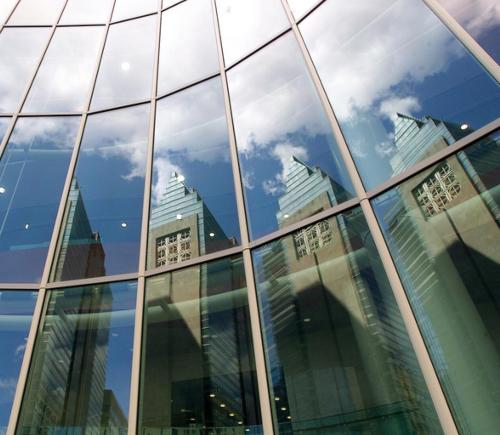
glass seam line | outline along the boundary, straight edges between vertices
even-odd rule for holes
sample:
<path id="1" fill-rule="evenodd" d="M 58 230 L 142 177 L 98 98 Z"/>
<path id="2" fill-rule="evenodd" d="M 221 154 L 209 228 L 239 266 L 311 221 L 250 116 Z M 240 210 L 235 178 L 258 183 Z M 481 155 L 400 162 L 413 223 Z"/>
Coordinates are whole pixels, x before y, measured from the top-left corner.
<path id="1" fill-rule="evenodd" d="M 409 331 L 413 347 L 420 356 L 419 361 L 440 421 L 446 435 L 458 435 L 449 407 L 440 385 L 436 385 L 437 376 L 414 317 L 412 313 L 403 310 L 408 301 L 391 257 L 383 254 L 388 249 L 370 203 L 367 197 L 365 189 L 339 125 L 314 64 L 286 0 L 281 0 L 289 19 L 314 84 L 324 108 L 346 166 L 349 175 L 354 186 L 356 194 L 359 199 L 368 225 L 373 237 L 381 243 L 382 250 L 379 249 L 384 270 L 394 283 L 391 287 L 401 310 L 404 322 Z M 401 306 L 398 301 L 402 301 Z"/>
<path id="2" fill-rule="evenodd" d="M 481 46 L 446 10 L 437 0 L 421 0 L 443 23 L 452 33 L 471 53 L 486 70 L 490 74 L 494 77 L 496 81 L 500 83 L 500 67 Z"/>
<path id="3" fill-rule="evenodd" d="M 162 4 L 162 0 L 158 0 L 157 12 L 155 48 L 150 103 L 150 117 L 146 166 L 144 185 L 143 206 L 141 229 L 141 233 L 138 271 L 139 275 L 137 285 L 136 305 L 134 331 L 131 374 L 129 409 L 128 434 L 134 435 L 138 432 L 139 418 L 141 413 L 140 406 L 140 387 L 143 331 L 145 299 L 145 284 L 146 280 L 144 276 L 146 268 L 147 251 L 149 228 L 150 196 L 152 181 L 156 112 L 157 103 L 156 98 L 158 83 L 158 77 L 162 16 L 161 10 Z"/>
<path id="4" fill-rule="evenodd" d="M 251 254 L 249 250 L 249 234 L 246 217 L 246 212 L 236 143 L 236 139 L 231 109 L 228 84 L 223 54 L 222 42 L 217 10 L 216 0 L 211 0 L 215 36 L 218 52 L 222 86 L 229 142 L 237 208 L 240 231 L 241 245 L 243 249 L 243 259 L 247 289 L 247 295 L 249 303 L 249 309 L 255 365 L 257 380 L 263 431 L 264 435 L 273 435 L 275 431 L 272 415 L 267 374 L 260 319 L 257 302 L 257 293 L 254 280 L 251 258 Z"/>

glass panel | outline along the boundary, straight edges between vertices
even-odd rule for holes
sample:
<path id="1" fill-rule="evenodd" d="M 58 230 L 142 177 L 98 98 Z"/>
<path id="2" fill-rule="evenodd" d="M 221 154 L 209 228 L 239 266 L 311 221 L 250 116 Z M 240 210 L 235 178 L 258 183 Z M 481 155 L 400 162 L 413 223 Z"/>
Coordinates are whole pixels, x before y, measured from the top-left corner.
<path id="1" fill-rule="evenodd" d="M 291 10 L 296 20 L 298 19 L 308 11 L 316 4 L 319 3 L 319 0 L 287 0 Z"/>
<path id="2" fill-rule="evenodd" d="M 93 24 L 104 23 L 108 21 L 113 0 L 69 0 L 66 6 L 60 21 L 60 24 Z"/>
<path id="3" fill-rule="evenodd" d="M 66 1 L 67 0 L 21 0 L 10 19 L 8 22 L 9 25 L 18 25 L 16 24 L 25 25 L 52 25 L 56 23 L 59 18 L 62 9 Z"/>
<path id="4" fill-rule="evenodd" d="M 352 196 L 352 187 L 327 119 L 308 73 L 294 37 L 291 32 L 227 72 L 236 134 L 252 238 L 258 238 L 285 225 L 299 220 L 344 201 Z M 311 198 L 322 194 L 321 190 L 324 185 L 329 185 L 328 201 L 322 201 L 323 205 L 311 211 L 303 209 L 305 203 L 299 204 L 294 198 Z"/>
<path id="5" fill-rule="evenodd" d="M 114 8 L 112 21 L 116 21 L 139 16 L 157 11 L 158 7 L 158 0 L 143 0 L 139 1 L 135 0 L 117 0 Z"/>
<path id="6" fill-rule="evenodd" d="M 6 132 L 11 121 L 11 118 L 9 117 L 0 117 L 0 144 L 3 139 Z"/>
<path id="7" fill-rule="evenodd" d="M 456 422 L 462 434 L 480 435 L 497 433 L 500 425 L 500 310 L 500 245 L 500 133 L 496 133 L 461 152 L 444 160 L 383 195 L 373 202 L 379 220 L 422 333 Z"/>
<path id="8" fill-rule="evenodd" d="M 46 118 L 20 118 L 17 122 L 0 162 L 0 279 L 4 282 L 40 282 L 48 248 L 52 236 L 54 222 L 56 217 L 81 117 L 48 117 Z"/>
<path id="9" fill-rule="evenodd" d="M 500 47 L 498 43 L 498 36 L 500 33 L 500 6 L 497 0 L 437 0 L 477 41 L 497 63 L 500 63 Z"/>
<path id="10" fill-rule="evenodd" d="M 183 1 L 185 0 L 163 0 L 162 4 L 162 8 L 166 8 L 170 6 L 174 5 Z"/>
<path id="11" fill-rule="evenodd" d="M 149 104 L 89 116 L 85 130 L 73 179 L 66 207 L 66 211 L 59 240 L 58 261 L 53 265 L 52 280 L 61 281 L 135 272 L 138 267 L 140 234 L 141 228 L 150 108 Z"/>
<path id="12" fill-rule="evenodd" d="M 0 112 L 12 112 L 16 111 L 21 97 L 35 68 L 45 46 L 50 32 L 50 28 L 4 28 L 0 35 L 0 69 L 2 72 L 0 75 Z"/>
<path id="13" fill-rule="evenodd" d="M 190 435 L 229 434 L 262 434 L 259 406 L 244 269 L 242 258 L 225 259 L 162 275 L 147 280 L 143 354 L 139 428 L 141 433 Z"/>
<path id="14" fill-rule="evenodd" d="M 149 236 L 148 267 L 153 268 L 179 262 L 238 245 L 239 232 L 238 219 L 225 113 L 220 78 L 216 78 L 158 101 L 155 138 L 154 168 Z"/>
<path id="15" fill-rule="evenodd" d="M 151 97 L 154 58 L 156 29 L 156 15 L 110 26 L 108 35 L 93 96 L 91 108 L 93 109 L 122 104 Z"/>
<path id="16" fill-rule="evenodd" d="M 16 387 L 23 358 L 29 331 L 37 298 L 37 292 L 21 291 L 8 291 L 2 290 L 0 293 L 0 341 L 2 344 L 2 351 L 0 354 L 0 433 L 5 434 L 9 420 Z"/>
<path id="17" fill-rule="evenodd" d="M 281 434 L 340 434 L 435 435 L 443 433 L 397 305 L 361 209 L 359 208 L 319 222 L 256 250 L 253 254 L 268 370 L 273 416 Z"/>
<path id="18" fill-rule="evenodd" d="M 44 320 L 38 334 L 29 376 L 18 425 L 17 434 L 127 434 L 136 298 L 137 286 L 136 282 L 122 282 L 50 291 Z"/>
<path id="19" fill-rule="evenodd" d="M 238 1 L 230 0 L 216 0 L 224 55 L 226 66 L 231 64 L 270 39 L 290 25 L 280 0 L 242 0 Z"/>
<path id="20" fill-rule="evenodd" d="M 161 34 L 158 94 L 162 94 L 215 72 L 219 70 L 219 63 L 213 23 L 212 9 L 210 0 L 189 0 L 163 13 Z"/>
<path id="21" fill-rule="evenodd" d="M 23 107 L 23 112 L 49 112 L 82 111 L 88 94 L 90 81 L 95 67 L 96 59 L 103 33 L 103 27 L 69 27 L 67 28 L 58 28 L 55 33 Z"/>
<path id="22" fill-rule="evenodd" d="M 6 19 L 8 18 L 16 4 L 18 0 L 3 0 L 0 4 L 0 24 L 4 24 Z"/>
<path id="23" fill-rule="evenodd" d="M 354 0 L 349 2 L 330 1 L 323 4 L 299 26 L 315 64 L 366 188 L 370 189 L 405 170 L 440 149 L 440 137 L 450 144 L 497 118 L 500 113 L 500 90 L 498 84 L 478 65 L 476 61 L 421 0 L 387 0 L 375 2 L 368 0 Z M 419 142 L 415 142 L 415 136 L 419 136 Z"/>

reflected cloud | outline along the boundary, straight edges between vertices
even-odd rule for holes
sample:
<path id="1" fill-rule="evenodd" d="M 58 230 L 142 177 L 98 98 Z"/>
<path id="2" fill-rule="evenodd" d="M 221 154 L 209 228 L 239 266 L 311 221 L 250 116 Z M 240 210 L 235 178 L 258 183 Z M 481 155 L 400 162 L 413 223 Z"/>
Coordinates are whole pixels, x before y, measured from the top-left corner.
<path id="1" fill-rule="evenodd" d="M 22 355 L 23 355 L 26 348 L 26 343 L 23 343 L 16 348 L 15 352 L 15 356 Z"/>

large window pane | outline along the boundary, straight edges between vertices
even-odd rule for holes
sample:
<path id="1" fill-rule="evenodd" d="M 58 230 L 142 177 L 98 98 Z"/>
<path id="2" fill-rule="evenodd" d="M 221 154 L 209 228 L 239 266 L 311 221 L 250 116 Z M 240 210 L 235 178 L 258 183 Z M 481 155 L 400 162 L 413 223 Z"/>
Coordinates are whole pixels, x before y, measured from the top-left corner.
<path id="1" fill-rule="evenodd" d="M 490 56 L 500 64 L 500 48 L 498 42 L 498 36 L 500 33 L 500 5 L 497 0 L 437 0 L 477 41 L 488 53 Z"/>
<path id="2" fill-rule="evenodd" d="M 55 24 L 59 17 L 66 0 L 21 0 L 8 22 L 9 25 L 51 25 Z"/>
<path id="3" fill-rule="evenodd" d="M 220 77 L 158 101 L 155 139 L 154 166 L 149 239 L 148 259 L 149 269 L 179 262 L 239 245 L 238 219 L 223 98 Z"/>
<path id="4" fill-rule="evenodd" d="M 158 7 L 158 0 L 116 0 L 112 20 L 115 21 L 131 18 L 150 13 L 157 11 Z"/>
<path id="5" fill-rule="evenodd" d="M 319 0 L 287 0 L 291 10 L 296 20 L 298 19 L 314 6 L 315 4 L 319 3 Z"/>
<path id="6" fill-rule="evenodd" d="M 0 68 L 2 72 L 0 75 L 0 112 L 12 112 L 16 111 L 20 99 L 25 89 L 45 46 L 50 32 L 50 28 L 4 28 L 0 35 Z"/>
<path id="7" fill-rule="evenodd" d="M 500 425 L 500 291 L 500 226 L 500 134 L 497 133 L 426 170 L 374 201 L 375 209 L 441 383 L 461 434 L 481 435 L 497 433 Z"/>
<path id="8" fill-rule="evenodd" d="M 161 34 L 158 94 L 162 94 L 215 72 L 219 70 L 219 63 L 213 23 L 211 0 L 188 0 L 173 8 L 168 10 L 163 13 Z"/>
<path id="9" fill-rule="evenodd" d="M 209 434 L 213 433 L 236 434 L 262 434 L 256 379 L 243 263 L 240 257 L 217 261 L 159 276 L 147 280 L 142 373 L 139 431 L 145 433 Z"/>
<path id="10" fill-rule="evenodd" d="M 14 8 L 18 0 L 3 0 L 0 4 L 0 24 L 4 24 L 6 20 L 9 16 Z"/>
<path id="11" fill-rule="evenodd" d="M 31 88 L 22 112 L 51 112 L 82 111 L 89 91 L 89 86 L 95 66 L 97 56 L 103 32 L 103 27 L 70 27 L 57 29 Z"/>
<path id="12" fill-rule="evenodd" d="M 436 16 L 419 0 L 354 0 L 349 2 L 327 1 L 299 26 L 315 64 L 366 188 L 370 189 L 415 164 L 444 146 L 454 142 L 497 118 L 500 113 L 500 88 Z M 407 138 L 418 131 L 420 137 L 419 142 Z"/>
<path id="13" fill-rule="evenodd" d="M 5 434 L 9 420 L 16 387 L 25 349 L 29 331 L 37 298 L 37 292 L 21 291 L 12 291 L 2 290 L 0 293 L 0 341 L 2 344 L 2 351 L 0 354 L 0 433 Z"/>
<path id="14" fill-rule="evenodd" d="M 265 346 L 273 416 L 281 434 L 371 434 L 398 435 L 443 434 L 397 305 L 361 209 L 357 209 L 317 223 L 258 249 L 253 255 Z M 311 212 L 317 205 L 310 203 Z"/>
<path id="15" fill-rule="evenodd" d="M 139 250 L 149 123 L 149 104 L 93 115 L 88 118 L 69 195 L 60 238 L 57 259 L 52 271 L 52 280 L 60 281 L 134 272 L 138 269 Z"/>
<path id="16" fill-rule="evenodd" d="M 104 23 L 108 21 L 113 0 L 69 0 L 66 6 L 60 21 L 60 24 L 95 24 Z"/>
<path id="17" fill-rule="evenodd" d="M 113 25 L 110 27 L 93 96 L 91 109 L 118 105 L 151 97 L 156 31 L 156 16 L 153 16 Z"/>
<path id="18" fill-rule="evenodd" d="M 21 434 L 63 433 L 68 434 L 123 434 L 127 433 L 135 312 L 135 306 L 137 285 L 134 281 L 63 289 L 50 291 L 44 319 L 38 334 L 17 432 Z"/>
<path id="19" fill-rule="evenodd" d="M 352 188 L 330 127 L 294 38 L 291 32 L 227 72 L 235 128 L 252 238 L 258 238 L 289 223 L 297 221 L 344 201 L 352 196 Z M 322 186 L 329 185 L 328 200 L 315 210 L 302 210 L 305 203 L 292 200 L 300 196 L 306 201 L 306 190 L 313 197 L 321 194 Z M 283 204 L 291 202 L 293 206 L 288 208 Z M 280 213 L 280 208 L 287 210 Z"/>
<path id="20" fill-rule="evenodd" d="M 81 117 L 48 117 L 46 118 L 19 118 L 0 162 L 0 281 L 5 282 L 39 282 L 42 274 L 57 212 Z"/>
<path id="21" fill-rule="evenodd" d="M 288 26 L 290 25 L 280 0 L 216 0 L 224 56 L 226 65 L 230 65 L 239 59 L 270 39 Z"/>
<path id="22" fill-rule="evenodd" d="M 10 123 L 11 122 L 11 118 L 9 117 L 0 117 L 0 142 L 2 141 Z"/>

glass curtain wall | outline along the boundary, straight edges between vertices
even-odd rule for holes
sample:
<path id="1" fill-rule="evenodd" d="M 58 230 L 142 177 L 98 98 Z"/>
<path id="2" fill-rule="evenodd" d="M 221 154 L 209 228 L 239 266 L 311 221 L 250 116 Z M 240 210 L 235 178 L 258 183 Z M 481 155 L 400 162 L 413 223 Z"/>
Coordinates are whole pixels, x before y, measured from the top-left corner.
<path id="1" fill-rule="evenodd" d="M 496 435 L 500 424 L 500 256 L 500 66 L 500 8 L 495 0 L 85 0 L 0 0 L 0 342 L 0 435 Z"/>

